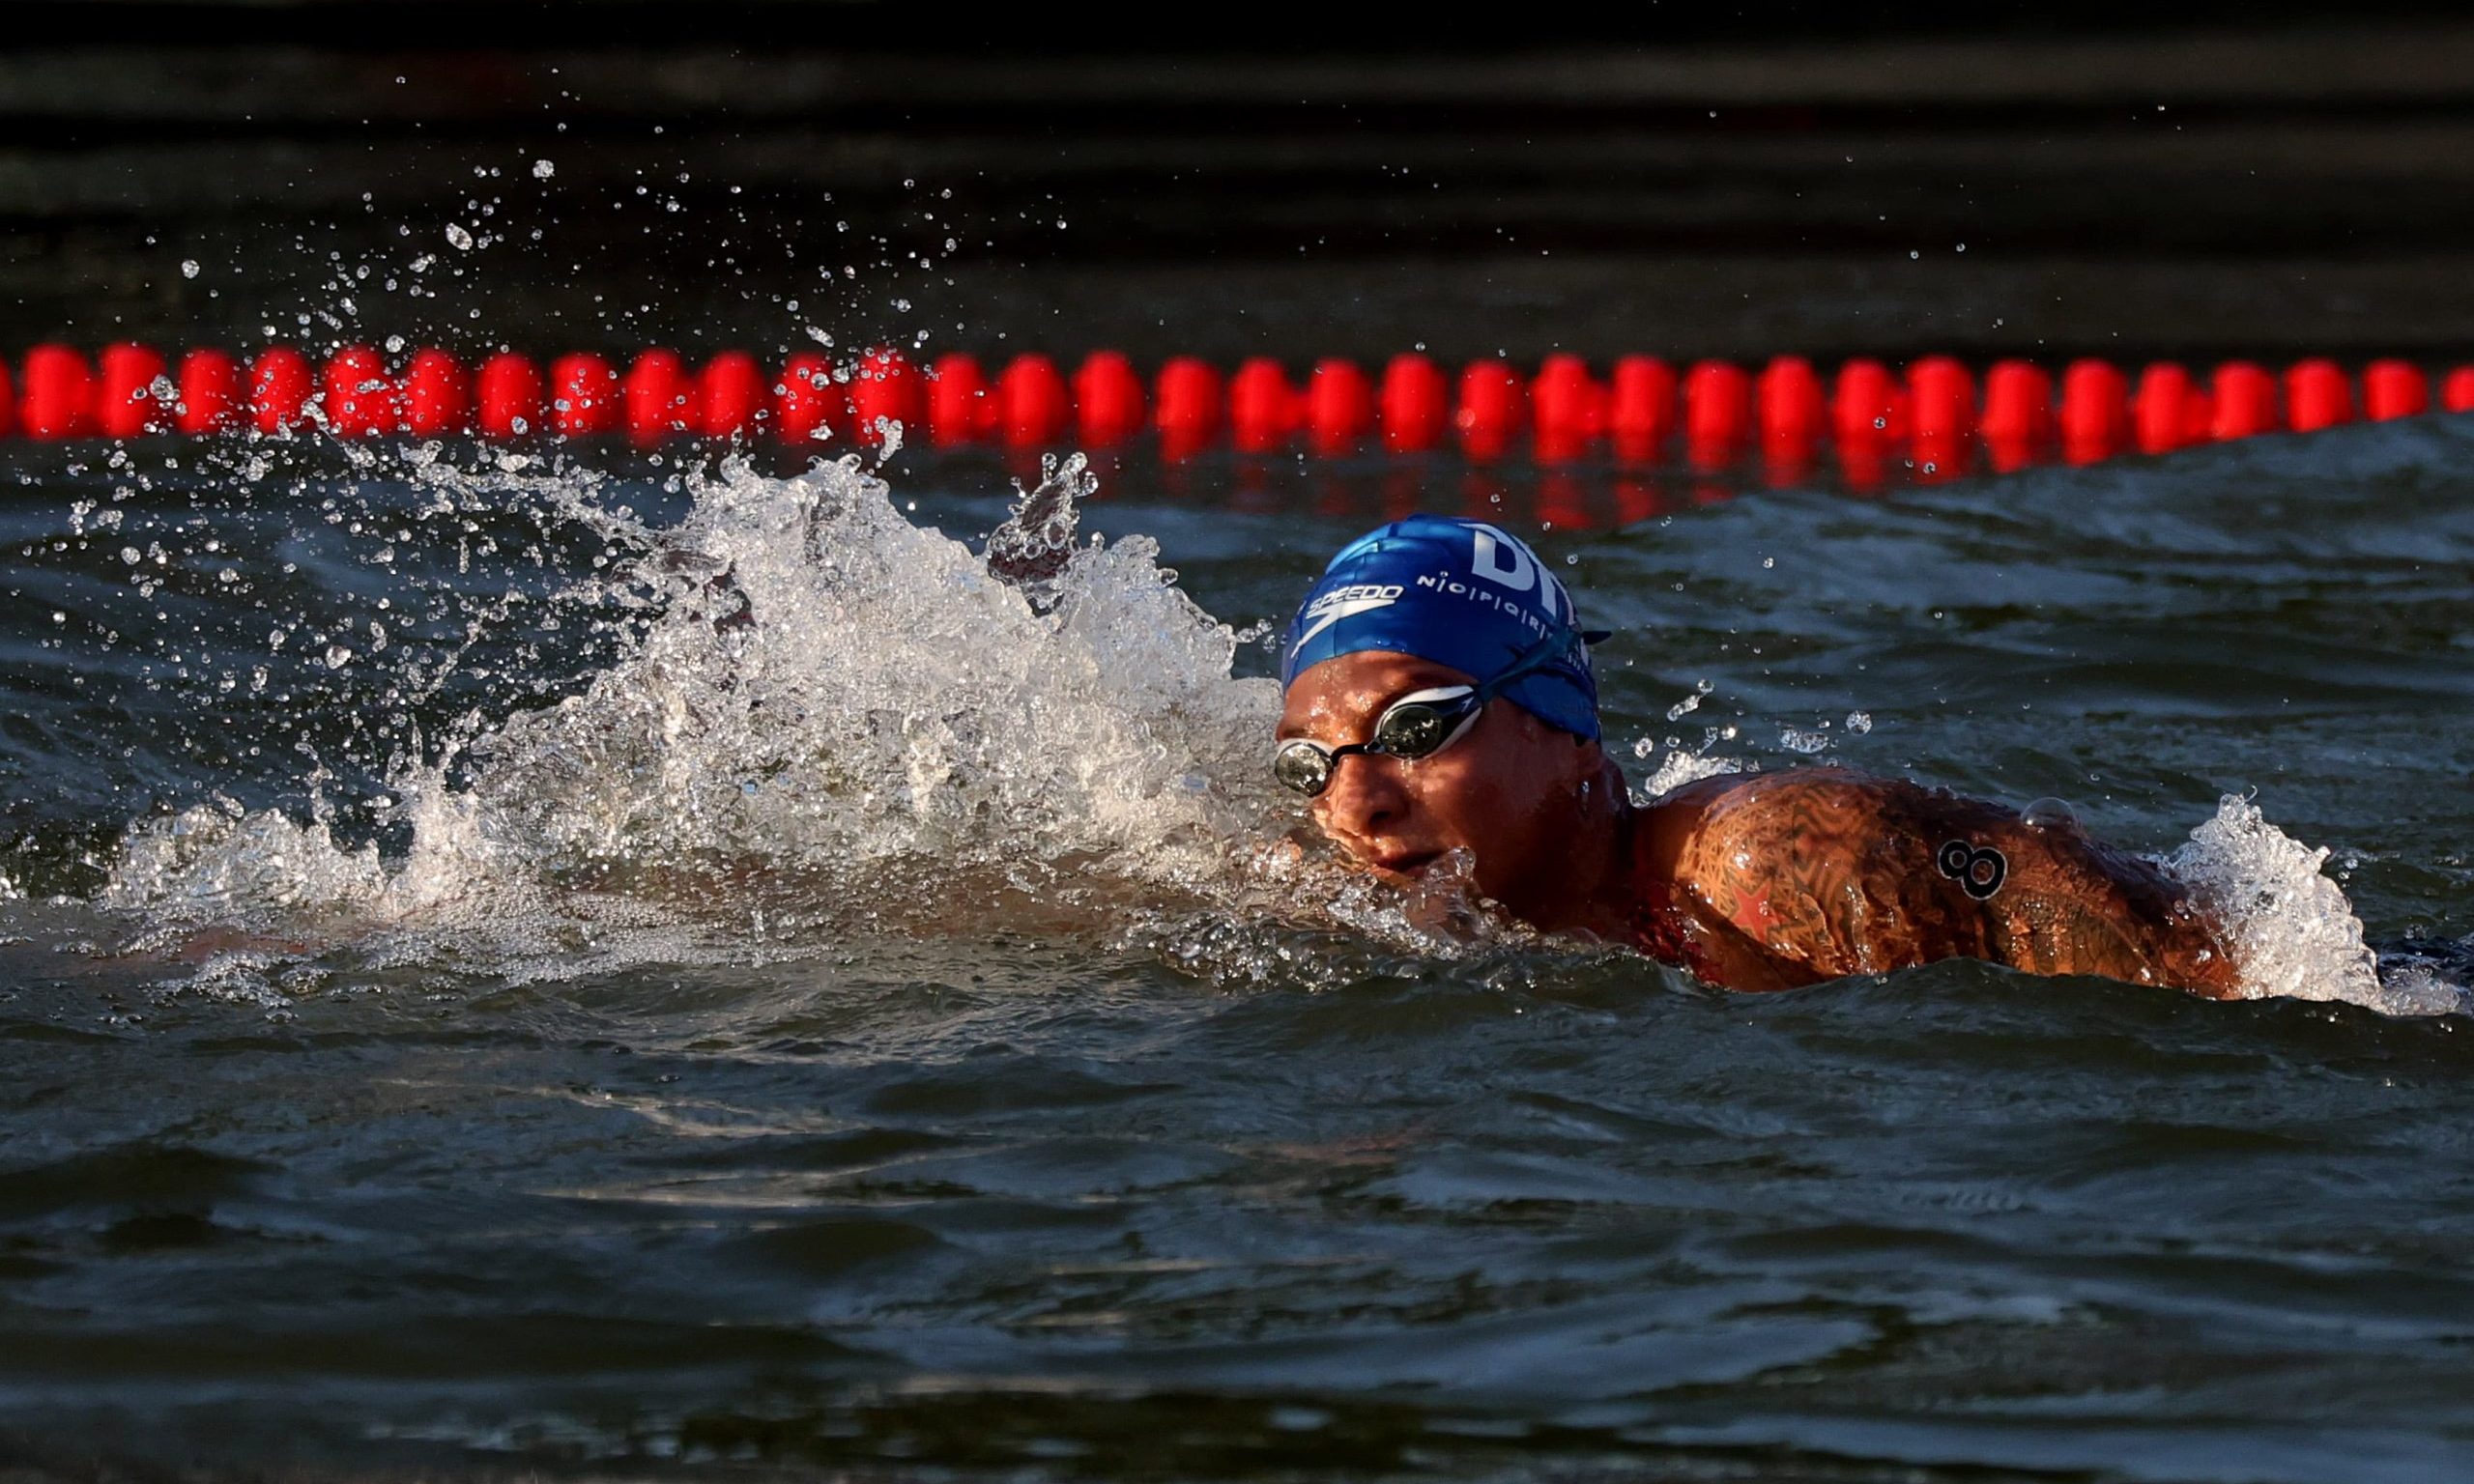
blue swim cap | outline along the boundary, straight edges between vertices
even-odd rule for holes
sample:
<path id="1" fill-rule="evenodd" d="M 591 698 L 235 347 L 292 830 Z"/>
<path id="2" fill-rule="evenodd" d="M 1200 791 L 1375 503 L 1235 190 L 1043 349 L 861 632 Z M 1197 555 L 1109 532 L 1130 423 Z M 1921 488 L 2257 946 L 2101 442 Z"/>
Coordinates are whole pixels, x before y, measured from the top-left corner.
<path id="1" fill-rule="evenodd" d="M 1507 687 L 1503 696 L 1550 725 L 1589 740 L 1599 736 L 1595 677 L 1568 590 L 1525 543 L 1498 528 L 1478 521 L 1420 514 L 1377 528 L 1348 544 L 1335 556 L 1289 624 L 1282 647 L 1281 683 L 1284 691 L 1302 671 L 1328 659 L 1366 650 L 1398 651 L 1462 671 L 1483 683 L 1554 633 L 1568 637 L 1569 648 L 1555 662 Z"/>

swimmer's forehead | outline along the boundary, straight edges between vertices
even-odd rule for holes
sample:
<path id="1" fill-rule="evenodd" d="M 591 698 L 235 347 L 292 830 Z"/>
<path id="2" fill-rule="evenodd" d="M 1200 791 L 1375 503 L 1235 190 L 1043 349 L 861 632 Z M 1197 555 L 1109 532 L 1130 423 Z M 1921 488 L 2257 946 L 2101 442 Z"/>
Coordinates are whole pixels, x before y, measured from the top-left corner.
<path id="1" fill-rule="evenodd" d="M 1353 736 L 1397 698 L 1419 690 L 1476 683 L 1468 673 L 1434 661 L 1395 651 L 1364 650 L 1323 661 L 1299 673 L 1285 693 L 1283 712 L 1276 734 L 1281 738 L 1338 731 Z"/>

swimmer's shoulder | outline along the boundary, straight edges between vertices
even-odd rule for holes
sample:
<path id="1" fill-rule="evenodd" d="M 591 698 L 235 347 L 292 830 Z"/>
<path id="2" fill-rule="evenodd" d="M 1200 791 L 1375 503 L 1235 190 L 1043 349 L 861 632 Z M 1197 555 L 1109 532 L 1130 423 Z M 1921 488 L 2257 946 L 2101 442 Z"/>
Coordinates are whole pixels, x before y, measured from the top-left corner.
<path id="1" fill-rule="evenodd" d="M 1775 773 L 1724 775 L 1683 785 L 1648 806 L 1637 869 L 1693 917 L 1703 933 L 1763 959 L 1788 984 L 1888 967 L 1916 954 L 1915 935 L 1925 933 L 1968 951 L 1979 934 L 1920 880 L 1932 876 L 1930 840 L 1980 812 L 1999 812 L 1944 791 L 1831 766 Z"/>

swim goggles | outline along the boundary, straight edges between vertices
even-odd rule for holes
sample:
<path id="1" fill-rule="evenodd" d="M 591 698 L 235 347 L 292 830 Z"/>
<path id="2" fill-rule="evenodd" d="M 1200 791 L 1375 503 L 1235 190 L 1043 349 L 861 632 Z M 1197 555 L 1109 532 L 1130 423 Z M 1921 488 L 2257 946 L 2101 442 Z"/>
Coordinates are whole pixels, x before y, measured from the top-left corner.
<path id="1" fill-rule="evenodd" d="M 1550 666 L 1569 647 L 1575 636 L 1560 629 L 1518 657 L 1506 669 L 1479 686 L 1453 685 L 1412 692 L 1392 702 L 1379 716 L 1368 740 L 1332 748 L 1309 738 L 1292 738 L 1278 745 L 1273 762 L 1274 778 L 1282 785 L 1310 799 L 1325 791 L 1340 758 L 1355 754 L 1370 754 L 1416 761 L 1435 755 L 1466 733 L 1489 701 L 1513 682 Z"/>

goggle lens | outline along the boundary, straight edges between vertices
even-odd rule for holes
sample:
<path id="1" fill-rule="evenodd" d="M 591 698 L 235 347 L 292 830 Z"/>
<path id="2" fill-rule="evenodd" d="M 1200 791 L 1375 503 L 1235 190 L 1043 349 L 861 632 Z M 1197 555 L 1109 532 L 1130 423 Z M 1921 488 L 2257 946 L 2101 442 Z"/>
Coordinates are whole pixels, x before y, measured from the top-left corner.
<path id="1" fill-rule="evenodd" d="M 1274 765 L 1275 778 L 1281 785 L 1309 797 L 1317 796 L 1327 787 L 1333 771 L 1333 757 L 1316 745 L 1306 740 L 1294 740 L 1280 747 L 1276 754 Z"/>
<path id="2" fill-rule="evenodd" d="M 1449 738 L 1459 718 L 1430 704 L 1414 702 L 1395 705 L 1381 716 L 1374 734 L 1380 752 L 1407 759 L 1422 758 L 1440 749 Z"/>

